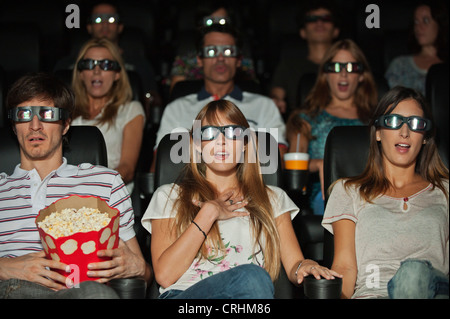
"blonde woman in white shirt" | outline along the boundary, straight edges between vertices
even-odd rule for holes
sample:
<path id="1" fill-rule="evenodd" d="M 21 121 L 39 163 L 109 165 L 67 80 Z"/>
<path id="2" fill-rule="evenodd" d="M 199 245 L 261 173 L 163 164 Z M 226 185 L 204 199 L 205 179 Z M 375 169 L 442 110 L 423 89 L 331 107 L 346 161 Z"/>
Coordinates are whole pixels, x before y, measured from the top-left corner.
<path id="1" fill-rule="evenodd" d="M 96 126 L 102 131 L 106 144 L 108 159 L 108 167 L 114 169 L 120 173 L 130 192 L 132 188 L 132 183 L 140 151 L 145 120 L 144 109 L 139 101 L 132 101 L 132 91 L 120 52 L 116 45 L 106 39 L 91 39 L 80 50 L 73 73 L 72 85 L 76 98 L 76 102 L 72 125 L 91 125 Z"/>
<path id="2" fill-rule="evenodd" d="M 304 259 L 293 229 L 291 220 L 299 210 L 280 188 L 265 185 L 261 176 L 259 162 L 256 157 L 256 147 L 248 123 L 240 110 L 231 101 L 219 100 L 208 103 L 195 118 L 202 124 L 191 133 L 191 158 L 178 184 L 163 185 L 156 191 L 142 220 L 143 225 L 152 235 L 152 260 L 157 281 L 161 286 L 161 298 L 273 298 L 273 280 L 277 277 L 282 263 L 291 282 L 298 284 L 303 281 L 304 276 L 313 275 L 317 278 L 324 277 L 330 280 L 339 274 L 318 265 L 315 261 Z"/>

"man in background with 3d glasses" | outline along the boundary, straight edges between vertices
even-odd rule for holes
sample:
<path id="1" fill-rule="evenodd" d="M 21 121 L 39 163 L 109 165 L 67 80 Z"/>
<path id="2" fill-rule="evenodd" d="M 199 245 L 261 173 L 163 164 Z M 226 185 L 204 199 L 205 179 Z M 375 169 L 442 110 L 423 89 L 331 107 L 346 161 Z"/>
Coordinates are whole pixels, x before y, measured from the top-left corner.
<path id="1" fill-rule="evenodd" d="M 285 50 L 286 54 L 280 56 L 280 60 L 274 71 L 270 90 L 270 94 L 277 106 L 287 119 L 290 112 L 296 108 L 301 107 L 302 102 L 299 97 L 299 86 L 302 76 L 306 74 L 316 74 L 321 60 L 325 53 L 331 46 L 340 33 L 339 24 L 332 0 L 320 0 L 318 1 L 306 1 L 301 4 L 297 20 L 299 27 L 299 35 L 305 43 L 305 48 L 295 51 L 291 49 L 291 51 Z"/>
<path id="2" fill-rule="evenodd" d="M 262 95 L 241 90 L 235 83 L 236 70 L 240 66 L 241 58 L 240 39 L 236 30 L 228 25 L 212 24 L 201 29 L 197 60 L 199 66 L 203 68 L 204 78 L 204 84 L 199 92 L 180 97 L 167 105 L 163 114 L 156 139 L 155 150 L 163 137 L 167 134 L 178 131 L 185 131 L 192 128 L 194 119 L 202 108 L 211 101 L 221 99 L 229 100 L 239 107 L 249 123 L 251 128 L 255 130 L 263 130 L 269 133 L 271 129 L 277 129 L 278 135 L 273 137 L 277 140 L 282 157 L 287 147 L 285 139 L 285 125 L 280 113 L 273 101 Z M 151 171 L 154 171 L 155 159 L 152 164 Z"/>

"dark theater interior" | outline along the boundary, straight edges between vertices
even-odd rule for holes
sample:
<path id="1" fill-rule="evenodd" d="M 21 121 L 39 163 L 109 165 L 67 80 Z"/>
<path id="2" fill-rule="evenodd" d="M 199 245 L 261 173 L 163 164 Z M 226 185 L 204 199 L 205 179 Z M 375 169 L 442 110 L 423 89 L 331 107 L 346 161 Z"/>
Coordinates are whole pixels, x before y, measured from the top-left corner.
<path id="1" fill-rule="evenodd" d="M 414 17 L 416 6 L 428 1 L 394 0 L 334 0 L 332 16 L 311 16 L 306 22 L 299 13 L 308 0 L 230 0 L 221 2 L 226 6 L 232 26 L 239 31 L 242 43 L 239 53 L 243 59 L 235 81 L 240 89 L 262 97 L 279 108 L 281 118 L 286 129 L 293 113 L 307 106 L 319 86 L 319 73 L 306 71 L 297 78 L 287 68 L 282 76 L 279 67 L 284 62 L 308 55 L 309 45 L 299 30 L 310 23 L 333 23 L 339 31 L 333 42 L 349 39 L 363 52 L 373 79 L 377 103 L 394 86 L 388 76 L 397 57 L 419 54 L 414 31 Z M 171 148 L 177 142 L 163 139 L 167 145 L 156 145 L 157 135 L 166 107 L 178 99 L 203 89 L 203 81 L 200 75 L 188 70 L 182 57 L 195 52 L 199 24 L 206 23 L 205 17 L 200 23 L 199 14 L 206 1 L 198 0 L 126 0 L 111 1 L 117 8 L 116 18 L 123 27 L 117 44 L 129 54 L 124 56 L 126 66 L 128 55 L 140 61 L 126 70 L 131 88 L 132 99 L 142 105 L 145 118 L 139 150 L 129 190 L 134 214 L 134 231 L 145 261 L 151 265 L 151 234 L 142 226 L 141 221 L 157 188 L 164 184 L 177 182 L 183 168 L 181 164 L 170 162 Z M 92 37 L 86 25 L 94 24 L 91 12 L 93 5 L 104 1 L 72 0 L 49 1 L 21 0 L 0 0 L 0 171 L 10 176 L 21 159 L 6 105 L 6 97 L 13 84 L 24 75 L 41 72 L 52 74 L 71 87 L 75 75 L 73 70 L 80 48 Z M 333 236 L 322 225 L 324 213 L 316 213 L 316 191 L 324 192 L 321 202 L 325 209 L 330 195 L 327 190 L 337 179 L 361 174 L 369 160 L 369 131 L 365 128 L 371 119 L 370 115 L 357 128 L 347 130 L 343 127 L 331 131 L 328 136 L 312 137 L 308 150 L 310 160 L 316 156 L 310 147 L 323 138 L 321 170 L 293 177 L 283 162 L 283 152 L 292 152 L 292 142 L 286 134 L 286 145 L 269 158 L 278 164 L 276 173 L 264 177 L 265 183 L 281 187 L 300 210 L 292 220 L 293 229 L 304 256 L 332 269 L 334 251 Z M 446 24 L 439 25 L 443 40 L 433 63 L 421 70 L 421 92 L 432 111 L 437 151 L 448 172 L 449 150 L 449 124 L 448 11 L 443 11 Z M 98 132 L 80 130 L 73 125 L 69 132 L 70 147 L 64 154 L 70 163 L 77 164 L 89 161 L 93 164 L 108 166 L 105 142 Z M 274 295 L 276 299 L 312 299 L 302 285 L 293 285 L 282 266 L 280 275 L 274 282 Z M 295 85 L 293 91 L 283 87 L 285 108 L 281 110 L 274 92 L 275 82 Z M 154 279 L 146 286 L 145 299 L 156 299 L 159 295 L 160 284 Z M 3 226 L 2 207 L 0 202 L 0 254 L 1 258 Z M 447 209 L 446 256 L 448 269 L 448 182 L 447 178 Z M 346 74 L 351 74 L 350 63 L 334 63 L 333 67 L 346 66 Z M 294 178 L 301 178 L 301 186 L 292 182 Z M 0 201 L 2 197 L 2 179 L 0 175 Z M 193 54 L 189 63 L 197 64 Z M 448 272 L 447 268 L 447 296 L 448 300 Z M 442 1 L 445 9 L 449 2 Z M 297 140 L 297 153 L 301 144 Z M 196 225 L 201 232 L 206 236 L 200 226 Z M 321 182 L 324 190 L 319 190 Z"/>

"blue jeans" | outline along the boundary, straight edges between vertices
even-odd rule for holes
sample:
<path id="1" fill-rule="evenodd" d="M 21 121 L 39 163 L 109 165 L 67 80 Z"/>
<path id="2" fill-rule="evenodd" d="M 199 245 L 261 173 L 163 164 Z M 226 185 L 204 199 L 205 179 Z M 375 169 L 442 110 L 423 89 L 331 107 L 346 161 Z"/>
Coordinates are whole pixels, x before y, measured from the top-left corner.
<path id="1" fill-rule="evenodd" d="M 274 287 L 269 275 L 264 269 L 259 266 L 251 264 L 238 266 L 204 279 L 185 290 L 177 290 L 173 289 L 165 292 L 158 297 L 161 299 L 274 299 Z"/>
<path id="2" fill-rule="evenodd" d="M 80 299 L 116 299 L 119 297 L 112 288 L 94 281 L 89 281 L 81 282 L 79 288 L 64 289 L 56 291 L 36 283 L 18 279 L 11 279 L 4 281 L 0 281 L 0 298 L 3 299 Z"/>
<path id="3" fill-rule="evenodd" d="M 324 201 L 322 197 L 322 193 L 323 192 L 319 191 L 312 201 L 311 204 L 313 210 L 313 214 L 316 215 L 324 215 Z"/>
<path id="4" fill-rule="evenodd" d="M 388 294 L 391 299 L 434 299 L 449 298 L 449 279 L 447 275 L 433 268 L 430 262 L 425 260 L 407 259 L 401 263 L 400 267 L 392 279 L 388 283 Z"/>

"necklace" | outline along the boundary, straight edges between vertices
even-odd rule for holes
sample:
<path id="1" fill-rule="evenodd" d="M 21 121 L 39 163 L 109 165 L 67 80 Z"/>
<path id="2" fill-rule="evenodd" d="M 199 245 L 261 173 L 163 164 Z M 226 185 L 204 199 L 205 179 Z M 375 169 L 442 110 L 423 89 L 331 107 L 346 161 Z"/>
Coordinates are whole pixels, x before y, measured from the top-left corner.
<path id="1" fill-rule="evenodd" d="M 403 210 L 406 211 L 407 211 L 409 207 L 407 203 L 409 201 L 408 197 L 404 197 L 403 200 Z"/>

